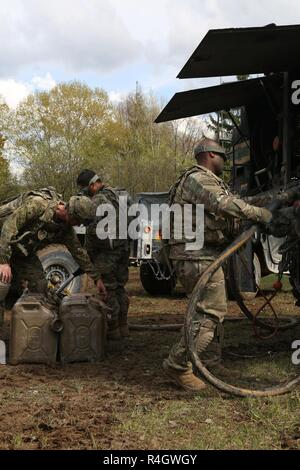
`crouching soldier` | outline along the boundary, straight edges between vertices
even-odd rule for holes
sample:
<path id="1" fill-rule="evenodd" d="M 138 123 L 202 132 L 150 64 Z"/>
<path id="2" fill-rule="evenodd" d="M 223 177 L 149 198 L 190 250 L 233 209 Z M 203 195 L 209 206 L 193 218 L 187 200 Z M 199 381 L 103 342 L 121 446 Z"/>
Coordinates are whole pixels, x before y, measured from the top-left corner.
<path id="1" fill-rule="evenodd" d="M 92 261 L 102 275 L 102 278 L 108 294 L 108 305 L 112 310 L 112 316 L 109 325 L 108 338 L 114 340 L 129 336 L 129 331 L 127 321 L 129 298 L 125 288 L 128 278 L 129 251 L 127 239 L 109 239 L 101 240 L 97 237 L 96 228 L 100 218 L 95 216 L 93 222 L 87 227 L 86 238 L 86 249 Z M 91 198 L 95 206 L 95 214 L 97 209 L 100 205 L 107 204 L 111 206 L 115 209 L 116 217 L 116 226 L 119 227 L 119 198 L 117 193 L 111 188 L 103 183 L 98 175 L 93 170 L 83 170 L 77 178 L 77 184 L 82 191 Z"/>
<path id="2" fill-rule="evenodd" d="M 4 303 L 2 298 L 0 310 L 0 318 L 3 318 L 4 306 L 11 308 L 14 303 L 21 295 L 26 286 L 31 293 L 47 293 L 47 282 L 42 265 L 37 255 L 37 251 L 53 243 L 60 243 L 65 245 L 81 269 L 95 281 L 99 292 L 106 301 L 106 291 L 98 271 L 94 268 L 87 253 L 80 243 L 74 230 L 73 226 L 83 223 L 88 223 L 91 216 L 91 203 L 90 198 L 73 196 L 67 204 L 61 200 L 58 194 L 53 189 L 45 189 L 25 193 L 0 207 L 0 280 L 2 284 L 11 284 Z"/>

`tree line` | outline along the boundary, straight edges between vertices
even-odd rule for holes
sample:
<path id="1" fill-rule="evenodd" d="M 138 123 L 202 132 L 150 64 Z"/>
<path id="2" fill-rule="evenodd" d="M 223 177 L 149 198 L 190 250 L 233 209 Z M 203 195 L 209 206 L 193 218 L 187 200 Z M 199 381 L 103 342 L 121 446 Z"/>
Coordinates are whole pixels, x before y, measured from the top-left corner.
<path id="1" fill-rule="evenodd" d="M 194 145 L 203 135 L 204 124 L 198 119 L 191 118 L 185 120 L 159 124 L 153 123 L 163 106 L 154 95 L 145 93 L 139 86 L 116 104 L 110 100 L 104 89 L 91 88 L 85 84 L 75 81 L 70 83 L 61 83 L 49 91 L 37 92 L 28 96 L 15 110 L 10 109 L 4 102 L 0 102 L 0 131 L 1 135 L 0 148 L 0 201 L 24 189 L 53 186 L 66 198 L 77 191 L 75 182 L 78 174 L 83 168 L 92 168 L 106 181 L 112 186 L 126 188 L 131 195 L 145 191 L 166 191 L 176 179 L 179 173 L 191 165 Z M 11 172 L 9 162 L 15 171 Z"/>

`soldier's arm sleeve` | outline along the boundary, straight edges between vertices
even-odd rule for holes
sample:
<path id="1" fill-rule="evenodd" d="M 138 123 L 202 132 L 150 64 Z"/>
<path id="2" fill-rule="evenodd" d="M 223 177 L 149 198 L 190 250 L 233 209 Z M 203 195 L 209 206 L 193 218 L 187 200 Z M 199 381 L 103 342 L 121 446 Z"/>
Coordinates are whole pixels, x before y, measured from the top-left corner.
<path id="1" fill-rule="evenodd" d="M 255 205 L 259 207 L 265 206 L 271 202 L 274 198 L 275 197 L 277 197 L 276 193 L 272 193 L 268 192 L 264 194 L 260 194 L 253 196 L 249 196 L 241 197 L 242 200 L 248 204 L 253 205 Z"/>
<path id="2" fill-rule="evenodd" d="M 70 229 L 65 232 L 63 242 L 81 269 L 87 274 L 95 281 L 101 279 L 101 275 L 95 268 L 90 259 L 86 250 L 82 247 L 78 238 L 73 228 L 71 226 Z"/>
<path id="3" fill-rule="evenodd" d="M 95 228 L 99 221 L 105 217 L 104 215 L 102 216 L 97 215 L 97 211 L 100 206 L 102 206 L 106 205 L 110 207 L 112 206 L 112 204 L 105 194 L 101 194 L 101 191 L 94 196 L 92 200 L 94 207 L 95 213 L 94 222 Z"/>
<path id="4" fill-rule="evenodd" d="M 265 206 L 271 203 L 275 199 L 280 201 L 283 203 L 291 203 L 300 198 L 300 190 L 299 186 L 294 186 L 296 187 L 289 188 L 282 190 L 278 191 L 274 190 L 270 190 L 262 194 L 258 194 L 254 196 L 249 196 L 241 198 L 249 204 L 253 204 L 257 206 Z"/>
<path id="5" fill-rule="evenodd" d="M 31 222 L 35 220 L 44 213 L 48 206 L 47 201 L 42 198 L 37 198 L 37 197 L 33 200 L 29 200 L 11 214 L 5 221 L 2 227 L 0 238 L 0 264 L 9 264 L 12 252 L 11 244 L 14 239 L 18 238 L 18 234 Z"/>
<path id="6" fill-rule="evenodd" d="M 271 220 L 272 216 L 271 212 L 264 208 L 257 207 L 246 203 L 245 201 L 231 194 L 228 195 L 212 182 L 206 181 L 205 185 L 198 180 L 198 178 L 191 175 L 188 188 L 190 195 L 189 199 L 195 204 L 205 204 L 205 211 L 228 217 L 232 217 L 244 220 L 249 220 L 255 222 L 268 222 Z"/>

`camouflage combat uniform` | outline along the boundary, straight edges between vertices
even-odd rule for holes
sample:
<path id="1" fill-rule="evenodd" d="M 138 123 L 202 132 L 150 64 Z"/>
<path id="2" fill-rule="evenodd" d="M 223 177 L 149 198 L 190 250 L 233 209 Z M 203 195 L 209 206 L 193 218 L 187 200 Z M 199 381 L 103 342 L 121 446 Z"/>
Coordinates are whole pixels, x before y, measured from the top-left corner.
<path id="1" fill-rule="evenodd" d="M 6 306 L 10 308 L 27 286 L 31 292 L 46 293 L 47 283 L 42 265 L 37 255 L 37 251 L 53 243 L 59 243 L 64 244 L 80 267 L 85 272 L 96 281 L 102 276 L 94 268 L 86 251 L 81 246 L 73 227 L 63 223 L 54 221 L 55 210 L 59 201 L 58 196 L 53 192 L 33 191 L 11 202 L 15 206 L 9 216 L 1 218 L 1 205 L 0 209 L 0 264 L 10 264 L 12 271 L 12 284 L 5 302 Z M 3 304 L 1 310 L 3 311 Z"/>
<path id="2" fill-rule="evenodd" d="M 95 216 L 95 221 L 87 227 L 86 238 L 86 249 L 94 265 L 100 273 L 108 294 L 108 299 L 107 304 L 112 310 L 111 319 L 109 326 L 111 332 L 121 327 L 121 333 L 123 328 L 127 327 L 127 319 L 129 303 L 129 298 L 125 288 L 128 278 L 129 250 L 127 240 L 109 239 L 101 240 L 97 237 L 96 230 L 97 224 L 100 219 Z M 110 186 L 105 186 L 92 197 L 95 207 L 104 204 L 113 205 L 116 211 L 117 219 L 117 228 L 119 221 L 119 199 L 117 194 Z"/>
<path id="3" fill-rule="evenodd" d="M 242 200 L 231 194 L 229 189 L 222 179 L 203 166 L 195 165 L 184 173 L 170 190 L 170 197 L 169 204 L 177 203 L 182 206 L 186 204 L 204 204 L 204 245 L 201 250 L 191 251 L 186 251 L 185 244 L 192 240 L 178 240 L 174 238 L 174 229 L 169 243 L 170 247 L 170 257 L 175 267 L 177 277 L 185 289 L 187 296 L 191 294 L 199 278 L 204 271 L 219 255 L 233 239 L 235 218 L 240 219 L 246 219 L 256 222 L 261 221 L 266 215 L 266 209 L 249 205 Z M 224 273 L 221 267 L 215 273 L 207 284 L 205 289 L 203 298 L 197 303 L 197 310 L 194 314 L 194 323 L 196 342 L 200 328 L 210 328 L 212 322 L 216 326 L 221 324 L 227 311 L 227 306 Z M 188 360 L 183 336 L 179 343 L 174 345 L 166 361 L 169 367 L 181 371 L 190 370 L 192 366 Z M 197 230 L 195 216 L 193 222 L 193 230 Z"/>

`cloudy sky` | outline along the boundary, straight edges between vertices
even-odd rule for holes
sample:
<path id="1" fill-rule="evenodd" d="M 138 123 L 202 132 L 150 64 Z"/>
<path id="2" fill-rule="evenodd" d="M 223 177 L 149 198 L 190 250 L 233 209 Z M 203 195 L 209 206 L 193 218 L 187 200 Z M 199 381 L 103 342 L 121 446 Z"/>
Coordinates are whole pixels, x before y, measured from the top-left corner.
<path id="1" fill-rule="evenodd" d="M 260 26 L 273 22 L 279 25 L 300 23 L 300 0 L 214 0 L 107 0 L 0 0 L 0 34 L 1 44 L 0 77 L 0 92 L 12 107 L 34 89 L 49 89 L 60 81 L 81 80 L 92 86 L 104 87 L 115 101 L 125 93 L 134 89 L 137 80 L 145 90 L 151 90 L 167 102 L 176 91 L 213 84 L 211 80 L 179 80 L 175 77 L 208 30 L 212 28 Z"/>

